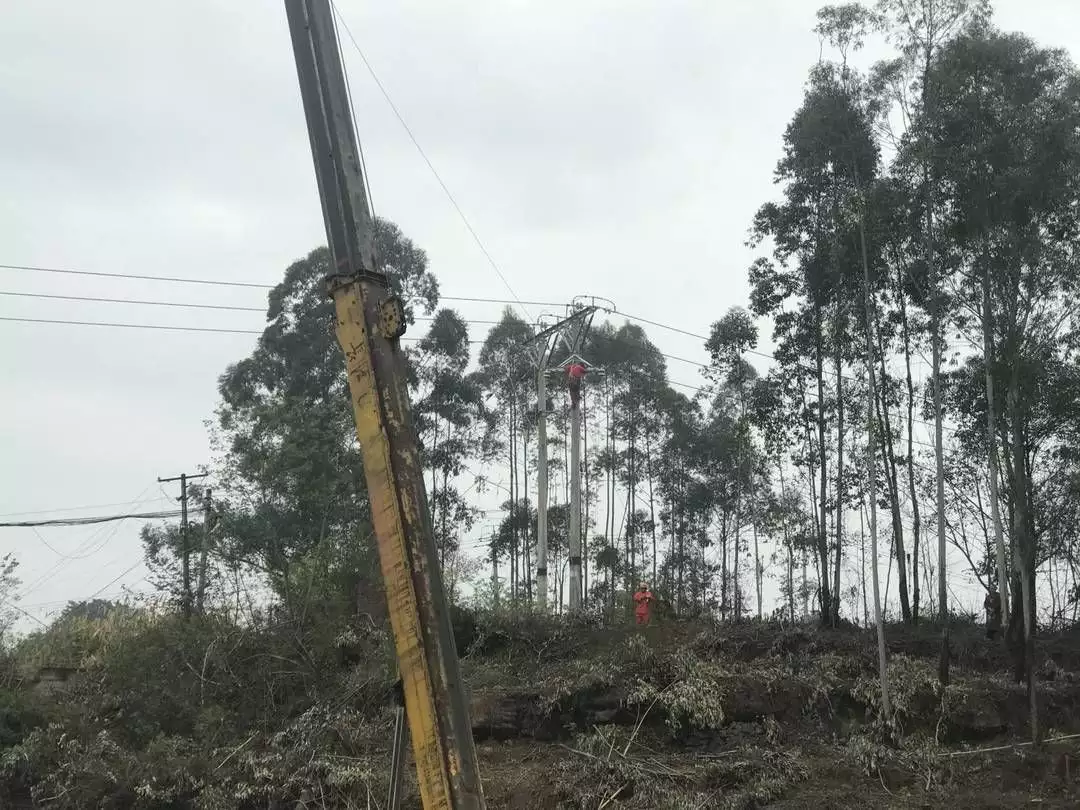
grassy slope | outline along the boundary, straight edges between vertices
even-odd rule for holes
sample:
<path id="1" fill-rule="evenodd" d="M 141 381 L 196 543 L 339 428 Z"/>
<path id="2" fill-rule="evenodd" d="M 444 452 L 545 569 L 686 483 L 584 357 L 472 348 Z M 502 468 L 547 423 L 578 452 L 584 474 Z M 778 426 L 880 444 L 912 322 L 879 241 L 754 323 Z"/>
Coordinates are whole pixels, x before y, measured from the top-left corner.
<path id="1" fill-rule="evenodd" d="M 889 628 L 894 716 L 883 719 L 878 709 L 872 634 L 849 629 L 833 631 L 750 623 L 734 626 L 672 623 L 640 630 L 525 618 L 487 616 L 461 622 L 458 635 L 489 808 L 588 810 L 619 806 L 679 810 L 719 807 L 960 807 L 1079 806 L 1080 740 L 975 754 L 958 752 L 1022 742 L 1026 731 L 1026 697 L 1006 676 L 1005 652 L 974 627 L 956 628 L 952 685 L 942 691 L 935 682 L 937 635 L 933 628 Z M 318 807 L 368 807 L 368 792 L 380 803 L 385 792 L 392 710 L 386 639 L 375 630 L 339 633 L 316 621 L 303 630 L 284 622 L 243 629 L 212 622 L 185 625 L 174 618 L 128 617 L 109 625 L 84 624 L 28 645 L 0 685 L 0 727 L 12 744 L 0 757 L 0 807 L 36 797 L 40 806 L 56 808 L 291 808 L 305 794 Z M 1080 636 L 1045 639 L 1040 643 L 1043 724 L 1054 737 L 1080 731 Z M 40 663 L 57 649 L 84 669 L 69 691 L 42 697 L 25 677 L 32 663 Z"/>

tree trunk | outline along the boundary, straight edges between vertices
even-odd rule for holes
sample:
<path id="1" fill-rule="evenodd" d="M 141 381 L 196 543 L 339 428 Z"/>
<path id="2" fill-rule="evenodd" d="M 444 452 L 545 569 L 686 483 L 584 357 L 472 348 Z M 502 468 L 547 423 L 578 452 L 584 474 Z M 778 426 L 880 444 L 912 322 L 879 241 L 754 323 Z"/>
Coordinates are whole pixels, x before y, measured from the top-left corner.
<path id="1" fill-rule="evenodd" d="M 730 610 L 728 568 L 728 557 L 727 528 L 728 516 L 726 512 L 721 512 L 720 533 L 721 549 L 720 592 L 720 610 L 722 618 L 727 616 Z M 704 566 L 701 575 L 705 576 Z"/>
<path id="2" fill-rule="evenodd" d="M 615 534 L 615 428 L 612 418 L 613 408 L 613 383 L 609 377 L 608 382 L 608 394 L 606 418 L 606 438 L 608 455 L 607 459 L 605 492 L 608 504 L 607 515 L 610 523 L 606 527 L 607 543 L 608 547 L 609 611 L 614 615 L 615 607 L 616 575 L 616 564 L 617 556 Z"/>
<path id="3" fill-rule="evenodd" d="M 649 505 L 651 528 L 652 550 L 652 577 L 651 587 L 655 588 L 658 584 L 657 579 L 657 540 L 653 477 L 653 461 L 650 432 L 646 432 L 646 459 L 649 490 Z"/>
<path id="4" fill-rule="evenodd" d="M 511 547 L 510 551 L 511 563 L 511 600 L 516 601 L 518 594 L 519 563 L 518 552 L 518 535 L 516 523 L 515 481 L 516 469 L 516 441 L 514 395 L 510 396 L 508 405 L 509 454 L 509 491 L 511 527 Z"/>
<path id="5" fill-rule="evenodd" d="M 754 547 L 755 569 L 756 600 L 757 606 L 757 617 L 760 621 L 763 617 L 762 571 L 759 549 L 757 521 L 752 518 L 752 523 Z"/>
<path id="6" fill-rule="evenodd" d="M 1032 741 L 1037 743 L 1040 738 L 1037 701 L 1034 677 L 1034 634 L 1035 596 L 1034 579 L 1035 559 L 1034 538 L 1031 532 L 1029 484 L 1026 457 L 1026 437 L 1020 387 L 1020 360 L 1018 351 L 1014 353 L 1008 397 L 1011 424 L 1014 477 L 1014 538 L 1015 558 L 1018 563 L 1023 623 L 1023 652 L 1024 672 L 1029 701 L 1029 716 Z"/>
<path id="7" fill-rule="evenodd" d="M 881 608 L 877 559 L 877 487 L 874 431 L 876 427 L 873 408 L 868 408 L 867 462 L 870 506 L 871 564 L 875 618 L 877 634 L 878 657 L 882 715 L 886 720 L 891 719 L 891 712 L 888 687 L 887 650 Z M 876 400 L 876 382 L 874 374 L 873 346 L 874 320 L 871 313 L 871 305 L 868 262 L 865 233 L 865 210 L 860 215 L 859 231 L 863 268 L 863 290 L 866 336 L 866 362 L 870 402 Z"/>
<path id="8" fill-rule="evenodd" d="M 790 606 L 790 618 L 793 624 L 795 620 L 795 605 L 796 595 L 794 585 L 794 551 L 787 519 L 786 506 L 787 502 L 782 460 L 778 457 L 776 461 L 781 493 L 781 516 L 782 530 L 784 534 L 784 542 L 788 552 L 787 581 L 788 595 Z"/>
<path id="9" fill-rule="evenodd" d="M 827 480 L 826 425 L 824 371 L 824 356 L 821 312 L 820 305 L 815 305 L 816 374 L 817 378 L 818 410 L 818 443 L 820 471 L 820 522 L 818 540 L 818 550 L 820 575 L 819 586 L 819 596 L 820 622 L 824 625 L 828 625 L 831 605 L 829 582 L 829 570 L 827 524 Z"/>
<path id="10" fill-rule="evenodd" d="M 931 309 L 932 373 L 932 388 L 933 392 L 936 476 L 938 560 L 938 611 L 941 628 L 941 644 L 939 664 L 939 681 L 943 686 L 949 683 L 949 637 L 946 544 L 943 428 L 942 371 L 943 337 L 943 293 L 940 275 L 935 269 L 933 259 L 933 193 L 928 166 L 923 166 L 923 180 L 925 195 L 924 259 L 930 284 Z M 928 41 L 926 48 L 926 71 L 924 81 L 928 75 L 932 43 Z M 924 82 L 923 93 L 924 105 L 927 100 L 927 86 Z"/>
<path id="11" fill-rule="evenodd" d="M 841 323 L 837 329 L 837 346 L 835 359 L 836 371 L 837 409 L 837 457 L 835 494 L 836 498 L 835 532 L 836 540 L 833 581 L 833 600 L 831 621 L 834 626 L 839 625 L 841 594 L 840 583 L 843 531 L 843 524 L 846 488 L 844 482 L 844 396 L 841 347 L 843 327 Z"/>
<path id="12" fill-rule="evenodd" d="M 859 511 L 860 525 L 860 557 L 861 579 L 861 593 L 863 605 L 863 627 L 869 626 L 869 612 L 867 591 L 866 584 L 866 545 L 865 522 L 866 505 L 864 496 L 860 501 Z"/>
<path id="13" fill-rule="evenodd" d="M 809 599 L 810 589 L 808 577 L 808 551 L 804 548 L 801 555 L 802 561 L 802 612 L 804 617 L 809 617 Z"/>
<path id="14" fill-rule="evenodd" d="M 914 442 L 913 432 L 915 400 L 914 384 L 911 366 L 911 346 L 905 294 L 902 282 L 898 285 L 898 298 L 900 306 L 905 365 L 907 396 L 906 432 L 907 440 L 907 457 L 906 461 L 909 496 L 912 512 L 912 575 L 911 580 L 913 592 L 911 601 L 910 618 L 913 623 L 917 623 L 919 618 L 920 592 L 918 569 L 921 527 L 921 518 L 919 500 L 916 491 L 916 483 L 913 446 Z M 905 586 L 902 599 L 907 595 Z"/>
<path id="15" fill-rule="evenodd" d="M 1002 615 L 1009 616 L 1009 601 L 1008 578 L 1003 532 L 1000 510 L 999 493 L 996 405 L 992 368 L 994 355 L 990 281 L 990 269 L 988 261 L 983 276 L 983 292 L 982 321 L 987 417 L 988 473 L 989 481 L 991 514 L 995 541 L 994 545 L 998 577 L 998 590 L 1001 602 Z"/>
<path id="16" fill-rule="evenodd" d="M 673 531 L 677 532 L 678 536 L 677 571 L 676 602 L 676 612 L 681 615 L 685 601 L 684 580 L 685 540 L 684 528 L 681 520 L 675 522 Z M 672 507 L 673 513 L 675 509 L 674 496 L 673 495 Z"/>
<path id="17" fill-rule="evenodd" d="M 943 685 L 949 684 L 949 620 L 947 580 L 944 464 L 943 429 L 942 344 L 941 302 L 935 302 L 932 328 L 933 334 L 932 366 L 934 415 L 938 544 L 938 611 L 941 628 L 941 646 L 939 664 L 939 682 Z"/>
<path id="18" fill-rule="evenodd" d="M 882 390 L 872 405 L 876 409 L 880 403 L 881 412 L 878 416 L 879 442 L 883 452 L 883 459 L 885 463 L 886 481 L 890 499 L 890 508 L 894 541 L 894 552 L 897 564 L 898 584 L 902 619 L 906 622 L 912 621 L 913 617 L 909 596 L 909 575 L 907 569 L 907 559 L 903 536 L 903 527 L 901 514 L 898 477 L 895 464 L 895 453 L 892 439 L 891 422 L 888 410 L 888 398 L 884 386 L 887 379 L 884 347 L 879 345 L 878 367 L 881 372 Z"/>
<path id="19" fill-rule="evenodd" d="M 736 622 L 741 618 L 742 596 L 740 585 L 740 568 L 739 564 L 740 552 L 740 538 L 742 529 L 741 518 L 741 499 L 740 494 L 741 486 L 737 491 L 734 515 L 734 535 L 732 557 L 732 579 L 729 590 L 732 595 L 732 616 Z"/>

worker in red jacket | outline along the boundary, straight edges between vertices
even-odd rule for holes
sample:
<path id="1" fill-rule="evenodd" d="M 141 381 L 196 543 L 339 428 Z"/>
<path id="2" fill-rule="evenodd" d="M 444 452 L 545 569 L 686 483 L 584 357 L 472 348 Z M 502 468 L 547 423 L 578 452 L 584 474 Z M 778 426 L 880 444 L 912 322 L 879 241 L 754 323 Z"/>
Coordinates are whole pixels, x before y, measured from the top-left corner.
<path id="1" fill-rule="evenodd" d="M 572 407 L 577 408 L 580 400 L 581 383 L 586 373 L 586 367 L 579 361 L 574 361 L 567 367 L 569 389 L 572 403 Z"/>
<path id="2" fill-rule="evenodd" d="M 642 583 L 637 591 L 632 597 L 635 603 L 635 616 L 637 625 L 649 625 L 651 616 L 651 607 L 655 599 L 648 587 L 647 583 Z"/>

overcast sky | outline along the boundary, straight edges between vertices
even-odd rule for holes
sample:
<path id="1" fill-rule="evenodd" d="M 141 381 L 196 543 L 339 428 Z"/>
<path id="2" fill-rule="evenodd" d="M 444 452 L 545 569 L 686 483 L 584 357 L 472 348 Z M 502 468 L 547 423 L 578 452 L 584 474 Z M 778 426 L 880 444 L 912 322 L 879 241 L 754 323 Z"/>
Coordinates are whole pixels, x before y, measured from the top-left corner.
<path id="1" fill-rule="evenodd" d="M 701 333 L 730 306 L 746 303 L 746 231 L 756 206 L 776 194 L 771 181 L 785 125 L 799 103 L 807 70 L 819 56 L 812 0 L 453 2 L 339 2 L 339 8 L 389 93 L 520 299 L 563 301 L 581 293 L 607 297 L 623 311 Z M 0 263 L 276 283 L 286 265 L 325 240 L 283 5 L 279 0 L 8 0 L 0 13 Z M 0 321 L 3 392 L 0 407 L 0 514 L 45 511 L 38 517 L 168 508 L 177 485 L 158 486 L 155 478 L 193 471 L 210 460 L 204 421 L 214 413 L 217 375 L 251 350 L 254 337 Z M 347 41 L 344 47 L 377 213 L 396 221 L 425 251 L 446 295 L 510 297 Z M 146 589 L 135 524 L 96 528 L 0 529 L 0 554 L 12 551 L 21 559 L 22 608 L 43 619 L 69 599 L 116 594 L 123 585 Z M 261 315 L 0 296 L 0 316 L 250 329 L 261 329 Z M 264 292 L 79 277 L 0 269 L 0 291 L 262 305 Z M 998 0 L 997 24 L 1080 53 L 1080 5 L 1073 0 Z M 704 360 L 698 341 L 650 328 L 650 337 L 667 353 Z M 462 305 L 465 318 L 495 320 L 500 306 Z M 695 367 L 672 362 L 671 379 L 692 384 L 699 380 Z"/>

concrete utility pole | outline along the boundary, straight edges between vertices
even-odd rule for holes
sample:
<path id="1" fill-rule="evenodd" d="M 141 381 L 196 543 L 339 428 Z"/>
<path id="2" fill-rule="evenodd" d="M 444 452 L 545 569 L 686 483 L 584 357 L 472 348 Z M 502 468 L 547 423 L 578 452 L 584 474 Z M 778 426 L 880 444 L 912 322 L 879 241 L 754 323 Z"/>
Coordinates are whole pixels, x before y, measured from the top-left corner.
<path id="1" fill-rule="evenodd" d="M 204 613 L 204 605 L 207 582 L 208 553 L 210 544 L 212 501 L 212 491 L 207 488 L 204 499 L 204 521 L 196 597 L 196 612 L 201 615 Z"/>
<path id="2" fill-rule="evenodd" d="M 178 476 L 167 478 L 158 478 L 158 483 L 165 483 L 179 481 L 181 485 L 181 494 L 179 500 L 181 507 L 181 546 L 182 568 L 182 610 L 185 618 L 190 618 L 192 611 L 192 596 L 190 558 L 191 549 L 189 541 L 188 520 L 188 482 L 193 479 L 206 478 L 208 473 L 194 474 L 183 473 Z"/>
<path id="3" fill-rule="evenodd" d="M 548 480 L 547 427 L 548 400 L 546 378 L 549 371 L 547 366 L 552 334 L 549 330 L 544 330 L 533 340 L 536 350 L 537 372 L 537 442 L 538 446 L 537 525 L 537 604 L 541 610 L 546 610 L 548 597 L 548 543 L 547 520 L 549 488 Z"/>
<path id="4" fill-rule="evenodd" d="M 546 377 L 547 371 L 544 360 L 547 350 L 546 344 L 538 366 L 537 381 L 537 407 L 538 411 L 537 426 L 538 468 L 537 503 L 537 603 L 541 610 L 546 610 L 548 589 L 547 560 L 548 554 L 547 535 L 548 499 L 549 493 L 547 447 L 547 398 Z"/>
<path id="5" fill-rule="evenodd" d="M 570 510 L 568 524 L 569 599 L 569 609 L 572 614 L 581 611 L 582 604 L 581 489 L 580 454 L 581 432 L 581 413 L 579 401 L 572 401 L 570 413 L 571 428 L 570 447 Z"/>
<path id="6" fill-rule="evenodd" d="M 592 370 L 579 354 L 598 308 L 594 305 L 576 305 L 571 305 L 574 314 L 537 333 L 532 342 L 537 346 L 538 456 L 537 579 L 538 583 L 538 603 L 541 608 L 547 608 L 547 513 L 548 505 L 546 419 L 547 401 L 546 375 L 553 373 L 563 373 L 570 363 L 578 362 Z M 581 496 L 580 459 L 581 412 L 579 403 L 571 399 L 571 455 L 570 486 L 571 496 L 568 531 L 569 593 L 569 609 L 576 612 L 582 608 Z M 558 365 L 550 365 L 552 354 L 559 347 L 569 352 L 569 356 Z"/>
<path id="7" fill-rule="evenodd" d="M 284 0 L 333 267 L 326 281 L 336 314 L 336 334 L 343 351 L 394 639 L 422 806 L 427 810 L 485 810 L 472 731 L 449 615 L 411 412 L 400 339 L 406 328 L 404 305 L 390 290 L 387 275 L 378 269 L 374 249 L 374 228 L 330 0 Z"/>

